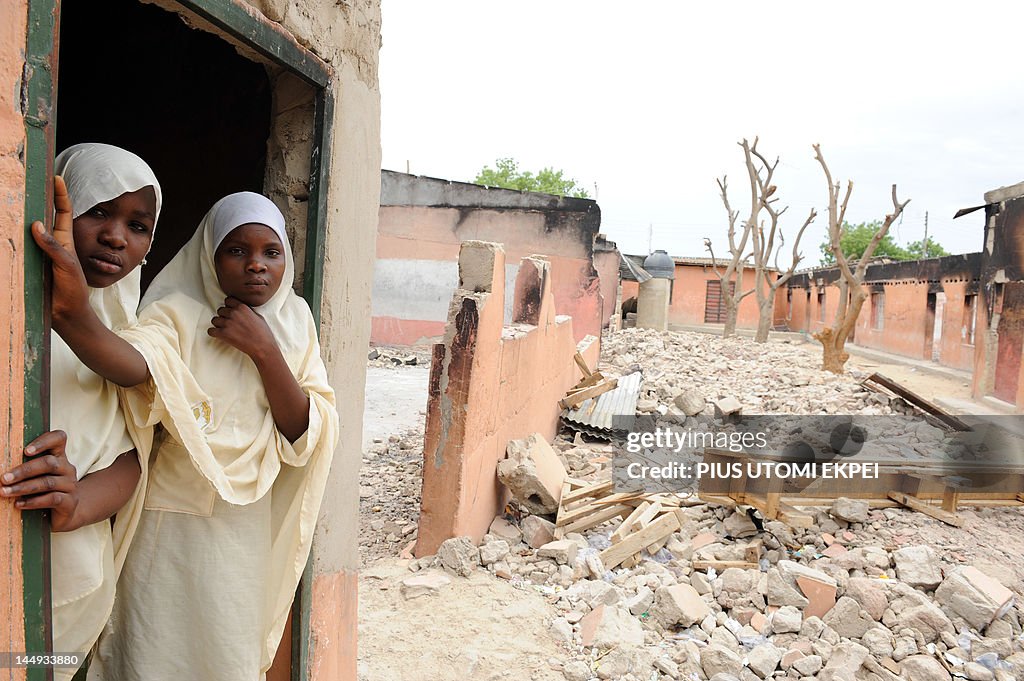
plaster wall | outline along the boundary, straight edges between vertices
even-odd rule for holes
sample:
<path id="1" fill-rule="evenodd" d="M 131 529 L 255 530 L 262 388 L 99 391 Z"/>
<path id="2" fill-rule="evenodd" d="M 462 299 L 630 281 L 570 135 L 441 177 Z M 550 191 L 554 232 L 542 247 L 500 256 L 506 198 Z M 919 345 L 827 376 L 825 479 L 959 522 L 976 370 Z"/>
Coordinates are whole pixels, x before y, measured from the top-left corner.
<path id="1" fill-rule="evenodd" d="M 23 442 L 24 348 L 24 250 L 35 245 L 26 243 L 24 206 L 25 174 L 23 152 L 25 139 L 24 114 L 20 97 L 25 61 L 27 3 L 23 0 L 12 0 L 0 4 L 0 143 L 0 285 L 0 331 L 5 361 L 0 366 L 0 393 L 8 397 L 0 405 L 0 471 L 21 463 Z M 25 650 L 22 567 L 22 515 L 6 500 L 0 504 L 0 568 L 4 576 L 0 582 L 0 647 L 7 651 Z M 0 669 L 0 678 L 7 680 L 25 679 L 25 669 Z"/>
<path id="2" fill-rule="evenodd" d="M 595 251 L 593 259 L 594 266 L 598 273 L 600 281 L 600 291 L 603 302 L 601 315 L 602 323 L 602 328 L 607 328 L 611 316 L 617 312 L 616 304 L 619 282 L 619 268 L 620 256 L 617 249 Z"/>
<path id="3" fill-rule="evenodd" d="M 557 306 L 552 291 L 552 275 L 549 263 L 541 258 L 523 258 L 512 294 L 505 294 L 505 253 L 500 244 L 469 240 L 462 245 L 459 258 L 459 284 L 452 297 L 444 342 L 435 345 L 429 385 L 424 448 L 422 503 L 415 555 L 431 555 L 446 538 L 468 536 L 478 543 L 507 500 L 507 492 L 496 478 L 496 462 L 504 457 L 507 441 L 538 432 L 550 440 L 557 433 L 559 410 L 556 402 L 581 377 L 572 357 L 579 347 L 590 367 L 597 366 L 598 344 L 592 336 L 577 344 L 573 331 L 573 318 L 555 314 Z M 504 326 L 505 295 L 513 295 L 513 324 Z"/>
<path id="4" fill-rule="evenodd" d="M 560 313 L 573 317 L 577 341 L 587 335 L 598 335 L 611 313 L 617 279 L 602 282 L 594 261 L 594 242 L 600 222 L 599 209 L 594 201 L 528 194 L 384 171 L 376 254 L 379 265 L 375 275 L 373 295 L 372 343 L 404 345 L 437 342 L 443 335 L 447 317 L 447 304 L 455 288 L 460 244 L 467 239 L 501 242 L 506 250 L 511 281 L 521 258 L 539 253 L 551 262 L 554 299 Z M 606 303 L 605 291 L 611 290 L 612 303 Z"/>
<path id="5" fill-rule="evenodd" d="M 680 325 L 700 325 L 705 323 L 705 312 L 707 297 L 707 281 L 718 281 L 718 277 L 710 266 L 676 262 L 668 314 L 668 323 Z M 741 300 L 737 321 L 737 328 L 757 328 L 759 316 L 756 295 L 752 293 Z M 639 287 L 636 281 L 622 280 L 622 300 L 637 296 Z M 776 293 L 776 306 L 773 317 L 779 319 L 785 304 L 785 292 L 780 288 Z M 754 280 L 754 268 L 747 268 L 743 274 L 743 286 L 746 290 L 752 287 Z"/>

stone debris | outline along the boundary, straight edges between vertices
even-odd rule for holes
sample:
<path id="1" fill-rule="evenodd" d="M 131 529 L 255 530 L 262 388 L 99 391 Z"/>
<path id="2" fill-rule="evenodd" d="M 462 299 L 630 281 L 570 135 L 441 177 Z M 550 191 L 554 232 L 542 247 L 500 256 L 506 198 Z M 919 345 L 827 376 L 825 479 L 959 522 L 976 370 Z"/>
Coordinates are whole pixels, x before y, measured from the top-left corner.
<path id="1" fill-rule="evenodd" d="M 745 506 L 729 509 L 697 500 L 658 510 L 657 517 L 671 515 L 677 523 L 668 535 L 619 563 L 606 563 L 599 557 L 645 524 L 639 522 L 617 538 L 612 535 L 641 503 L 584 528 L 567 528 L 530 512 L 518 498 L 495 519 L 477 546 L 465 538 L 446 541 L 438 555 L 408 562 L 412 575 L 401 583 L 405 598 L 446 596 L 443 581 L 479 568 L 520 588 L 544 593 L 558 615 L 537 623 L 537 631 L 561 645 L 566 657 L 552 664 L 569 681 L 616 679 L 627 681 L 756 681 L 773 678 L 800 681 L 1024 680 L 1024 616 L 1017 595 L 1024 592 L 1024 515 L 1013 507 L 961 509 L 962 529 L 905 508 L 871 508 L 864 500 L 840 499 L 830 508 L 804 509 L 813 521 L 810 527 L 790 527 L 778 521 L 751 518 Z M 749 412 L 804 413 L 891 413 L 893 406 L 880 395 L 864 391 L 853 377 L 824 374 L 798 347 L 780 342 L 757 346 L 743 339 L 628 330 L 607 336 L 604 346 L 608 374 L 639 364 L 645 373 L 645 405 L 656 415 L 696 410 L 707 416 L 715 402 L 732 396 Z M 416 534 L 402 535 L 400 525 L 415 524 L 420 463 L 397 441 L 380 444 L 361 483 L 373 492 L 359 502 L 362 508 L 384 507 L 368 516 L 395 517 L 396 540 L 369 544 L 393 547 L 395 556 Z M 550 447 L 571 479 L 595 484 L 609 476 L 610 449 L 577 436 L 557 436 Z M 409 476 L 410 484 L 374 481 L 384 470 Z M 412 505 L 386 499 L 407 489 Z M 925 428 L 913 436 L 936 436 Z"/>
<path id="2" fill-rule="evenodd" d="M 437 551 L 437 557 L 444 568 L 459 576 L 468 576 L 475 567 L 481 563 L 480 551 L 469 537 L 455 537 L 442 542 Z"/>
<path id="3" fill-rule="evenodd" d="M 557 512 L 563 483 L 567 474 L 563 465 L 548 442 L 537 432 L 526 438 L 507 442 L 506 458 L 497 463 L 497 477 L 511 492 L 514 497 L 531 512 L 537 514 L 552 514 Z"/>
<path id="4" fill-rule="evenodd" d="M 401 581 L 401 592 L 404 598 L 409 599 L 416 598 L 421 596 L 437 594 L 443 587 L 451 583 L 451 579 L 447 575 L 442 572 L 436 571 L 423 571 Z"/>

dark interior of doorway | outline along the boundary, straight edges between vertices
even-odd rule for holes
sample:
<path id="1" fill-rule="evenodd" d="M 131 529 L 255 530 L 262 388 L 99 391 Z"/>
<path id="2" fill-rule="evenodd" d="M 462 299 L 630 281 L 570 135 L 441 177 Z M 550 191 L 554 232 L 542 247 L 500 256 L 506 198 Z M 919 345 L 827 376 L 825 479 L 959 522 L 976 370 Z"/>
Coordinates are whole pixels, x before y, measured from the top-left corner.
<path id="1" fill-rule="evenodd" d="M 150 163 L 161 184 L 164 200 L 153 249 L 142 272 L 144 287 L 192 235 L 203 215 L 218 198 L 235 191 L 263 191 L 267 142 L 270 132 L 272 103 L 270 83 L 264 66 L 241 57 L 231 45 L 216 36 L 190 28 L 174 13 L 134 0 L 63 0 L 61 7 L 57 116 L 57 151 L 79 142 L 105 142 L 131 150 Z"/>

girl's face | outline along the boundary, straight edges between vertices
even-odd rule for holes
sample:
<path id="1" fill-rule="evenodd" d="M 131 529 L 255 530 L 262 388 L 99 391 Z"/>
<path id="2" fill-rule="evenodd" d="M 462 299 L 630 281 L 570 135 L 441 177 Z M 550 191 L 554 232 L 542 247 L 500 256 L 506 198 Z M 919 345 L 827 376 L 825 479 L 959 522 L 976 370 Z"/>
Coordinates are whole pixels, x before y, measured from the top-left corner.
<path id="1" fill-rule="evenodd" d="M 89 286 L 95 288 L 105 288 L 117 282 L 137 267 L 148 252 L 151 244 L 155 222 L 156 196 L 153 187 L 148 186 L 136 191 L 126 193 L 114 199 L 98 204 L 73 220 L 73 233 L 76 252 Z"/>
<path id="2" fill-rule="evenodd" d="M 217 248 L 214 258 L 217 277 L 222 289 L 229 297 L 233 297 L 252 307 L 257 307 L 269 301 L 280 287 L 286 269 L 286 259 L 281 241 L 273 230 L 263 224 L 251 223 L 237 227 L 226 236 Z"/>

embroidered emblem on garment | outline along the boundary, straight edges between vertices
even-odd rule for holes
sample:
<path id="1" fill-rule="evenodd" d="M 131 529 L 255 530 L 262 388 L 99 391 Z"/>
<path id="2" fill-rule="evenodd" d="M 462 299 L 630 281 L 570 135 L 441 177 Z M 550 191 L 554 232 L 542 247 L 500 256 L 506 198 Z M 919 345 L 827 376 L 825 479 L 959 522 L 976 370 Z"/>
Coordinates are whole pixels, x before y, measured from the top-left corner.
<path id="1" fill-rule="evenodd" d="M 205 432 L 211 424 L 212 420 L 212 408 L 208 400 L 204 400 L 192 405 L 191 409 L 194 417 L 201 430 Z"/>

